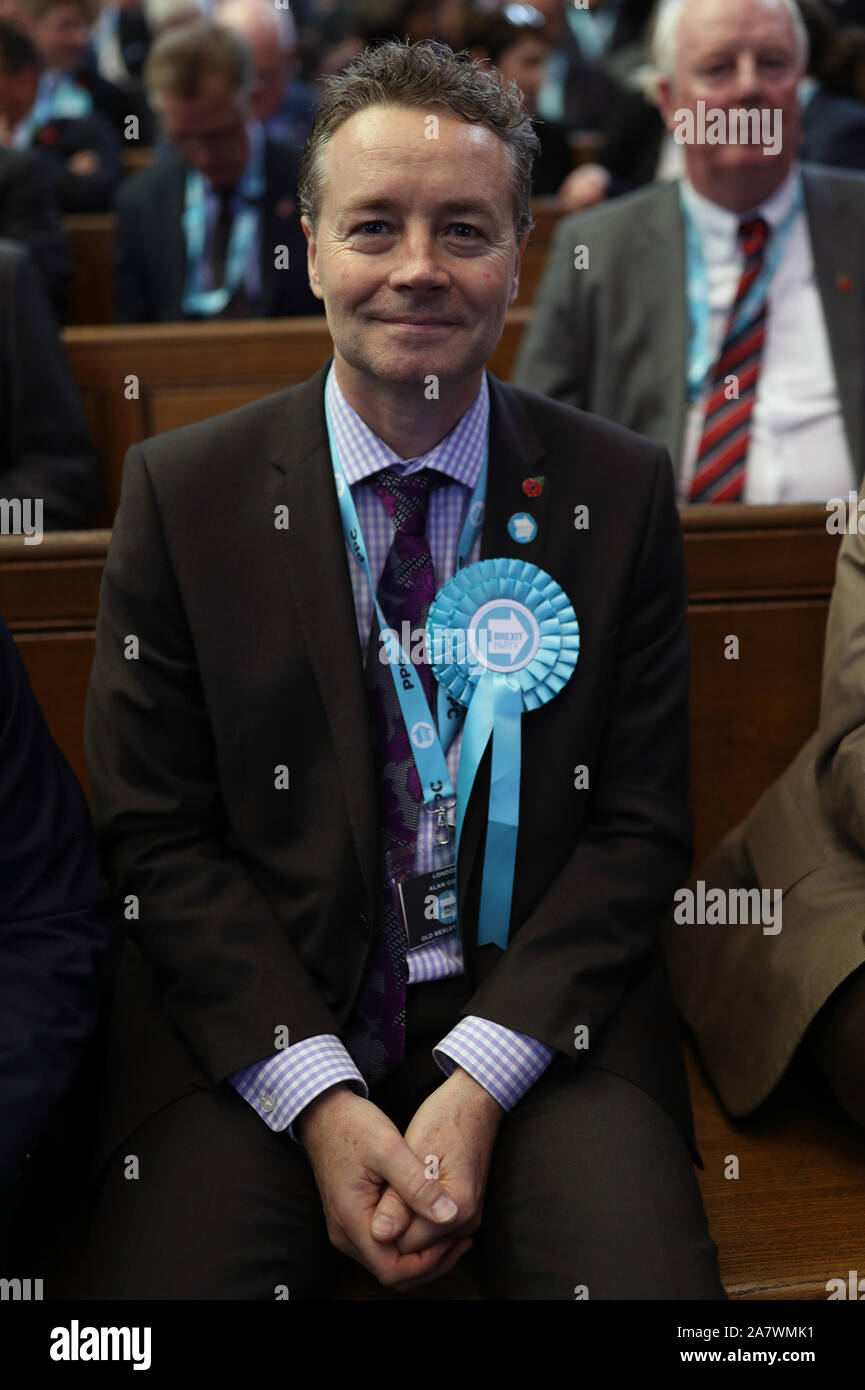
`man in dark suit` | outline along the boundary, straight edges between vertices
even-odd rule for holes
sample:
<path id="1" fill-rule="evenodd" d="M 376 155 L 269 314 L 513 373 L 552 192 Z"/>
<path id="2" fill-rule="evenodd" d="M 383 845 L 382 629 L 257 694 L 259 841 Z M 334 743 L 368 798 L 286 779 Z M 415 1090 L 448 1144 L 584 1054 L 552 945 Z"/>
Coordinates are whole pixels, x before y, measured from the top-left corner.
<path id="1" fill-rule="evenodd" d="M 171 321 L 186 318 L 237 317 L 275 317 L 321 313 L 321 306 L 310 291 L 305 270 L 305 245 L 295 201 L 297 169 L 294 153 L 268 138 L 249 112 L 250 58 L 241 40 L 228 31 L 203 21 L 166 32 L 152 47 L 145 73 L 151 100 L 173 149 L 122 188 L 117 201 L 116 268 L 116 315 L 120 322 Z"/>
<path id="2" fill-rule="evenodd" d="M 112 929 L 112 916 L 100 874 L 92 825 L 81 788 L 50 735 L 9 630 L 0 617 L 0 1252 L 4 1247 L 5 1227 L 18 1198 L 26 1157 L 71 1082 L 96 1021 L 97 988 L 100 968 Z"/>
<path id="3" fill-rule="evenodd" d="M 797 95 L 807 39 L 794 0 L 664 0 L 655 37 L 659 64 L 666 73 L 660 92 L 668 128 L 679 130 L 688 177 L 680 183 L 660 184 L 562 221 L 556 233 L 514 377 L 516 383 L 609 418 L 662 442 L 672 454 L 680 502 L 819 502 L 859 485 L 865 459 L 865 252 L 860 231 L 865 213 L 865 178 L 797 163 L 801 118 Z M 761 118 L 757 141 L 701 138 L 700 107 L 705 113 L 756 112 Z M 762 143 L 765 117 L 777 128 L 778 141 Z"/>
<path id="4" fill-rule="evenodd" d="M 518 289 L 536 139 L 518 94 L 439 44 L 388 43 L 368 50 L 322 97 L 299 184 L 311 285 L 326 304 L 335 357 L 305 383 L 217 419 L 158 437 L 130 450 L 103 583 L 85 740 L 104 866 L 128 926 L 107 1055 L 106 1106 L 98 1144 L 99 1193 L 78 1292 L 93 1298 L 293 1298 L 319 1293 L 340 1253 L 394 1288 L 439 1278 L 475 1243 L 479 1270 L 495 1298 L 724 1298 L 692 1164 L 698 1161 L 681 1052 L 658 945 L 658 921 L 689 864 L 686 578 L 668 455 L 645 439 L 499 382 L 484 369 Z M 580 626 L 579 661 L 558 695 L 524 717 L 512 909 L 493 914 L 494 940 L 479 932 L 492 772 L 484 755 L 471 791 L 460 785 L 457 933 L 422 940 L 399 924 L 386 872 L 410 887 L 395 852 L 455 854 L 445 802 L 422 790 L 357 553 L 357 527 L 339 518 L 350 492 L 388 621 L 407 590 L 423 623 L 435 588 L 454 575 L 457 544 L 463 557 L 530 562 L 572 604 Z M 446 754 L 455 788 L 469 747 L 459 729 Z M 484 506 L 476 494 L 488 434 L 489 479 Z M 421 649 L 417 674 L 433 692 Z"/>
<path id="5" fill-rule="evenodd" d="M 44 290 L 25 250 L 10 241 L 0 241 L 0 497 L 11 503 L 16 498 L 27 529 L 66 530 L 88 528 L 105 502 L 100 464 L 89 435 L 75 381 L 66 362 L 56 320 Z"/>
<path id="6" fill-rule="evenodd" d="M 105 121 L 125 143 L 150 145 L 152 136 L 152 116 L 141 92 L 111 81 L 97 69 L 91 44 L 94 17 L 99 7 L 88 0 L 18 0 L 19 13 L 15 20 L 33 36 L 44 70 L 40 84 L 40 97 L 60 80 L 64 88 L 78 91 L 85 100 L 86 114 L 92 112 Z M 120 23 L 121 36 L 124 30 L 134 40 L 141 37 L 142 19 L 124 11 Z M 137 117 L 138 131 L 129 126 L 130 115 Z"/>
<path id="7" fill-rule="evenodd" d="M 27 34 L 0 20 L 0 125 L 4 142 L 19 148 L 33 148 L 51 171 L 62 211 L 72 213 L 103 212 L 112 206 L 115 188 L 121 174 L 118 139 L 106 121 L 93 109 L 89 95 L 62 74 L 40 72 L 40 62 L 35 46 Z M 58 77 L 49 94 L 42 90 L 45 77 Z"/>

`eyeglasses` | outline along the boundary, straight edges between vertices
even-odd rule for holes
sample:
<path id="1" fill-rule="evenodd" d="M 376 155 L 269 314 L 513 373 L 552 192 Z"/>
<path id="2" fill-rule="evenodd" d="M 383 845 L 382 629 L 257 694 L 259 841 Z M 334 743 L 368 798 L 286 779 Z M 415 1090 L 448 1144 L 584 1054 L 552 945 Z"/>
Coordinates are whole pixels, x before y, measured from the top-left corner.
<path id="1" fill-rule="evenodd" d="M 180 151 L 187 151 L 201 145 L 210 150 L 226 149 L 231 146 L 238 138 L 243 127 L 234 122 L 231 126 L 196 134 L 174 134 L 166 129 L 166 134 L 173 145 Z"/>

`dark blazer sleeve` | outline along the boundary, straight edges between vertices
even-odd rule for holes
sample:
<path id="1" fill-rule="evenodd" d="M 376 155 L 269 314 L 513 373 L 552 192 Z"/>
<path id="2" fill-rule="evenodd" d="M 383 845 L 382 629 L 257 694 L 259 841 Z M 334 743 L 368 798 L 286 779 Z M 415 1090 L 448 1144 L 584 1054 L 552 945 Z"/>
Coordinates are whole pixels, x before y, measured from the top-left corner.
<path id="1" fill-rule="evenodd" d="M 101 467 L 88 433 L 76 385 L 65 359 L 56 321 L 26 252 L 11 242 L 0 241 L 0 429 L 0 458 L 0 491 L 6 498 L 42 498 L 44 529 L 86 529 L 104 503 Z"/>
<path id="2" fill-rule="evenodd" d="M 816 93 L 805 109 L 803 120 L 803 140 L 799 153 L 800 159 L 839 168 L 865 170 L 865 104 L 822 90 Z"/>
<path id="3" fill-rule="evenodd" d="M 139 908 L 124 923 L 132 940 L 156 974 L 163 1011 L 214 1085 L 261 1055 L 262 1020 L 282 1020 L 290 1004 L 293 1037 L 339 1032 L 339 1026 L 258 883 L 231 846 L 232 828 L 221 794 L 216 750 L 195 650 L 148 471 L 147 444 L 131 448 L 124 463 L 121 496 L 101 586 L 95 650 L 85 714 L 85 746 L 92 791 L 91 804 L 107 880 L 120 900 L 134 894 Z M 138 639 L 139 657 L 126 659 L 130 635 Z"/>
<path id="4" fill-rule="evenodd" d="M 590 771 L 594 790 L 586 823 L 568 859 L 527 920 L 512 932 L 508 945 L 464 1008 L 461 1016 L 477 1015 L 532 1036 L 574 1058 L 574 1028 L 586 1024 L 592 1046 L 643 964 L 660 945 L 660 924 L 676 889 L 687 879 L 693 855 L 693 821 L 687 803 L 689 752 L 689 640 L 686 616 L 687 578 L 670 461 L 666 450 L 659 447 L 650 504 L 642 528 L 642 548 L 632 557 L 633 573 L 625 618 L 619 629 L 602 758 Z"/>
<path id="5" fill-rule="evenodd" d="M 56 193 L 49 171 L 37 155 L 29 151 L 0 150 L 0 237 L 16 241 L 26 246 L 57 312 L 62 317 L 67 287 L 72 275 L 73 267 L 68 245 L 62 226 Z"/>
<path id="6" fill-rule="evenodd" d="M 155 317 L 148 295 L 140 225 L 140 203 L 133 179 L 128 181 L 118 190 L 115 213 L 116 217 L 114 245 L 114 282 L 115 318 L 118 323 L 149 322 Z"/>
<path id="7" fill-rule="evenodd" d="M 95 1023 L 100 970 L 112 930 L 112 909 L 99 872 L 96 845 L 84 795 L 73 773 L 51 737 L 9 630 L 0 618 L 0 1185 L 10 1182 L 38 1131 L 70 1085 Z"/>
<path id="8" fill-rule="evenodd" d="M 107 212 L 113 207 L 116 189 L 121 177 L 120 144 L 118 137 L 105 119 L 97 113 L 84 119 L 56 123 L 59 140 L 50 153 L 54 161 L 59 197 L 63 211 L 70 214 Z M 98 155 L 98 167 L 91 173 L 76 173 L 70 169 L 69 162 L 74 155 L 83 151 L 92 151 Z"/>

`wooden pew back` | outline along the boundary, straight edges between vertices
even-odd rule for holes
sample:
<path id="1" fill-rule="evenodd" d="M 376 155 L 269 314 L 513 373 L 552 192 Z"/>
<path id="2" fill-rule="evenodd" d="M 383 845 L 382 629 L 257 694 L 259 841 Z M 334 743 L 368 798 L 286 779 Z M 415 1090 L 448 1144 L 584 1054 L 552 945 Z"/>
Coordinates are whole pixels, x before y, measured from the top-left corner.
<path id="1" fill-rule="evenodd" d="M 69 215 L 64 220 L 74 264 L 74 272 L 67 318 L 69 325 L 84 326 L 113 324 L 115 315 L 113 262 L 116 219 L 114 213 Z M 551 197 L 532 200 L 532 213 L 535 223 L 523 256 L 517 306 L 532 305 L 545 264 L 552 235 L 561 213 Z M 133 158 L 142 157 L 145 152 L 132 150 L 126 153 Z"/>
<path id="2" fill-rule="evenodd" d="M 68 360 L 80 389 L 88 422 L 105 470 L 109 512 L 99 520 L 110 526 L 119 501 L 123 462 L 129 446 L 154 434 L 206 419 L 309 378 L 332 354 L 332 343 L 325 318 L 304 318 L 165 325 L 68 328 L 63 334 Z M 502 337 L 490 360 L 490 370 L 507 381 L 531 311 L 513 308 L 507 315 Z"/>
<path id="3" fill-rule="evenodd" d="M 824 507 L 706 507 L 683 508 L 682 519 L 690 586 L 689 624 L 691 639 L 691 805 L 695 815 L 697 863 L 750 808 L 764 789 L 780 774 L 817 725 L 822 646 L 839 538 L 826 532 Z M 98 587 L 111 532 L 46 533 L 40 546 L 25 546 L 21 537 L 0 537 L 0 610 L 18 642 L 49 724 L 83 784 L 87 785 L 82 733 L 84 702 L 98 601 Z M 730 636 L 738 638 L 739 659 L 726 658 Z"/>

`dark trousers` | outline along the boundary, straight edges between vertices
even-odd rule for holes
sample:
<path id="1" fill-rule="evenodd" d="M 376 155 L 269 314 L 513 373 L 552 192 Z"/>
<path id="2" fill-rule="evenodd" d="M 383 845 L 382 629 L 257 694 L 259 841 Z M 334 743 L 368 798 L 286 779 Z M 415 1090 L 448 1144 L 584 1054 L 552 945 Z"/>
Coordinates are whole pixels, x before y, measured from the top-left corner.
<path id="1" fill-rule="evenodd" d="M 493 1152 L 482 1222 L 467 1260 L 490 1298 L 573 1300 L 580 1285 L 592 1299 L 725 1299 L 689 1150 L 673 1119 L 640 1088 L 608 1071 L 558 1058 L 501 1123 Z M 227 1084 L 224 1089 L 195 1091 L 153 1115 L 130 1135 L 103 1169 L 81 1268 L 69 1295 L 97 1299 L 275 1299 L 278 1286 L 287 1286 L 290 1299 L 325 1297 L 333 1279 L 358 1266 L 330 1246 L 315 1178 L 305 1150 L 287 1135 L 271 1132 L 251 1106 Z M 469 992 L 462 977 L 409 986 L 405 1062 L 369 1092 L 403 1133 L 418 1106 L 445 1079 L 430 1053 L 456 1020 Z M 124 1157 L 138 1155 L 139 1179 L 124 1179 Z"/>

